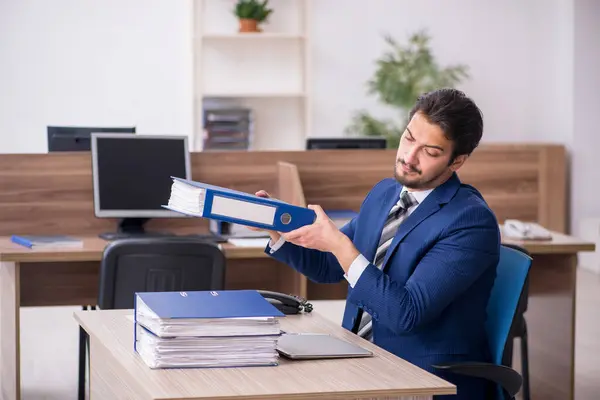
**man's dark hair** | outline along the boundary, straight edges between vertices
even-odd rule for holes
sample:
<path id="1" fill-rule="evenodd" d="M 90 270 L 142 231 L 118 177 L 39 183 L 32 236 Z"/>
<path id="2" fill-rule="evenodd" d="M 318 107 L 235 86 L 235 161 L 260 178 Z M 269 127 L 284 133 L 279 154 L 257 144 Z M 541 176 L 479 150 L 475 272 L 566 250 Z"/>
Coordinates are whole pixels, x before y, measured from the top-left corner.
<path id="1" fill-rule="evenodd" d="M 454 147 L 451 159 L 451 163 L 458 156 L 463 154 L 470 155 L 480 142 L 483 132 L 483 120 L 482 113 L 475 103 L 460 90 L 449 88 L 445 88 L 426 93 L 420 96 L 408 115 L 410 120 L 415 113 L 419 112 L 423 114 L 429 122 L 440 127 L 448 139 L 453 141 Z"/>

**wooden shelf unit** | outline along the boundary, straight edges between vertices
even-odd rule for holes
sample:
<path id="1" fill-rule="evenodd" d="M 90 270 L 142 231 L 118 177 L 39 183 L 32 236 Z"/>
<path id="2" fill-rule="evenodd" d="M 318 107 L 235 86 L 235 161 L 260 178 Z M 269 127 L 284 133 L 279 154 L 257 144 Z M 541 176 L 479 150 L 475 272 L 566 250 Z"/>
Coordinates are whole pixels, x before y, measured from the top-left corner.
<path id="1" fill-rule="evenodd" d="M 269 4 L 274 10 L 267 23 L 261 25 L 262 33 L 238 33 L 238 19 L 233 13 L 236 0 L 194 0 L 193 44 L 194 62 L 193 70 L 194 82 L 194 136 L 193 151 L 202 151 L 204 137 L 203 110 L 205 106 L 243 107 L 253 109 L 253 133 L 249 150 L 303 150 L 311 128 L 311 105 L 310 16 L 311 0 L 272 0 Z"/>

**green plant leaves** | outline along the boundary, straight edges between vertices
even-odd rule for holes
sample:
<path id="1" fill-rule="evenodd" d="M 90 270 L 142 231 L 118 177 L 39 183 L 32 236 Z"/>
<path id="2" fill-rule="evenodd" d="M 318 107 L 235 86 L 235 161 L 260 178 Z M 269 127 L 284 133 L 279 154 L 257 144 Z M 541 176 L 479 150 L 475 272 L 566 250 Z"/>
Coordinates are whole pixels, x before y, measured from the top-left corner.
<path id="1" fill-rule="evenodd" d="M 268 0 L 263 0 L 262 2 L 257 0 L 239 0 L 236 5 L 234 10 L 234 14 L 240 19 L 251 19 L 255 20 L 259 22 L 266 22 L 268 18 L 273 11 L 273 9 L 268 8 Z"/>
<path id="2" fill-rule="evenodd" d="M 398 109 L 401 116 L 406 115 L 421 94 L 434 90 L 446 87 L 454 87 L 465 79 L 469 79 L 469 71 L 467 66 L 459 64 L 441 67 L 436 60 L 430 47 L 431 38 L 424 29 L 409 36 L 407 44 L 403 45 L 389 35 L 383 35 L 388 48 L 382 56 L 375 61 L 376 69 L 374 75 L 367 83 L 367 94 L 375 95 L 380 102 Z M 360 111 L 353 116 L 350 127 L 346 128 L 346 133 L 357 135 L 376 136 L 383 136 L 388 138 L 388 147 L 396 147 L 407 121 L 401 118 L 399 126 L 390 121 L 379 121 L 375 118 L 370 116 L 364 111 Z"/>
<path id="3" fill-rule="evenodd" d="M 362 110 L 353 114 L 351 125 L 345 130 L 346 133 L 352 135 L 362 135 L 383 137 L 386 138 L 388 148 L 395 148 L 398 146 L 400 137 L 404 128 L 400 129 L 392 121 L 386 120 L 379 120 L 371 116 L 366 111 Z"/>

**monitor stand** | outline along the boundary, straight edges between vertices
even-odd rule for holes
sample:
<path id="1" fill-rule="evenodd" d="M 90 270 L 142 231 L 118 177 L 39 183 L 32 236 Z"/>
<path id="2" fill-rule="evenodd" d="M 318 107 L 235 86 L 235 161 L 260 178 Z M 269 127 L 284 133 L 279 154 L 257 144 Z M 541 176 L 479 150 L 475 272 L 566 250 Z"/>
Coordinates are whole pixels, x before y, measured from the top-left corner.
<path id="1" fill-rule="evenodd" d="M 143 238 L 160 237 L 173 236 L 173 234 L 168 232 L 148 231 L 145 230 L 144 225 L 148 222 L 150 218 L 124 218 L 119 222 L 117 232 L 106 232 L 99 235 L 100 238 L 108 241 L 113 240 L 131 238 Z"/>

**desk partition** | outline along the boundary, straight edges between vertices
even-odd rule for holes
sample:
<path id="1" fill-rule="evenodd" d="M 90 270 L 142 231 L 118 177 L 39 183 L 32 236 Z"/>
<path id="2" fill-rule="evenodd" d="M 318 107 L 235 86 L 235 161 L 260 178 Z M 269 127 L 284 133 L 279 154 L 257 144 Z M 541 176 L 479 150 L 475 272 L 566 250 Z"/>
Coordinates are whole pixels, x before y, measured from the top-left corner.
<path id="1" fill-rule="evenodd" d="M 296 165 L 306 203 L 320 205 L 325 209 L 358 209 L 368 191 L 381 179 L 392 176 L 396 155 L 396 150 L 314 150 L 304 151 L 194 152 L 191 155 L 192 179 L 253 193 L 261 188 L 277 195 L 286 188 L 285 180 L 280 181 L 279 162 Z M 0 235 L 9 235 L 18 232 L 45 234 L 63 233 L 81 235 L 94 235 L 113 229 L 116 224 L 115 219 L 99 219 L 94 216 L 91 159 L 88 152 L 39 154 L 0 154 Z M 566 166 L 564 145 L 531 145 L 489 144 L 479 147 L 459 171 L 459 175 L 463 182 L 472 184 L 481 191 L 501 222 L 508 218 L 535 220 L 551 230 L 565 233 L 567 217 Z M 208 224 L 202 220 L 154 219 L 147 226 L 184 232 L 194 232 L 207 229 Z"/>
<path id="2" fill-rule="evenodd" d="M 191 152 L 192 179 L 251 193 L 263 189 L 283 200 L 298 205 L 319 204 L 326 210 L 335 209 L 358 210 L 366 194 L 379 180 L 392 176 L 396 157 L 396 150 L 315 150 L 305 151 Z M 113 219 L 99 219 L 94 216 L 91 159 L 90 153 L 0 154 L 0 237 L 15 234 L 64 234 L 89 237 L 113 229 L 117 222 Z M 460 179 L 475 186 L 481 191 L 501 222 L 508 218 L 537 221 L 553 231 L 566 232 L 566 183 L 565 148 L 559 145 L 529 145 L 489 144 L 479 147 L 459 172 Z M 289 291 L 315 299 L 337 299 L 345 297 L 347 284 L 323 285 L 310 282 L 272 260 L 266 258 L 260 261 L 237 259 L 228 263 L 227 283 L 230 288 L 258 287 L 270 290 Z M 82 276 L 82 271 L 97 271 L 97 263 L 82 262 L 78 265 L 38 265 L 34 268 L 56 268 L 57 285 L 67 277 L 85 287 L 81 292 L 82 298 L 88 293 L 95 296 L 94 281 Z M 184 234 L 208 231 L 208 221 L 201 219 L 172 219 L 152 219 L 147 225 L 148 229 L 166 230 Z M 23 304 L 36 305 L 36 301 L 28 302 L 30 294 L 35 297 L 38 286 L 35 280 L 28 280 L 31 288 L 24 288 Z M 23 275 L 28 276 L 28 268 L 23 268 Z M 60 288 L 47 286 L 47 291 Z"/>

